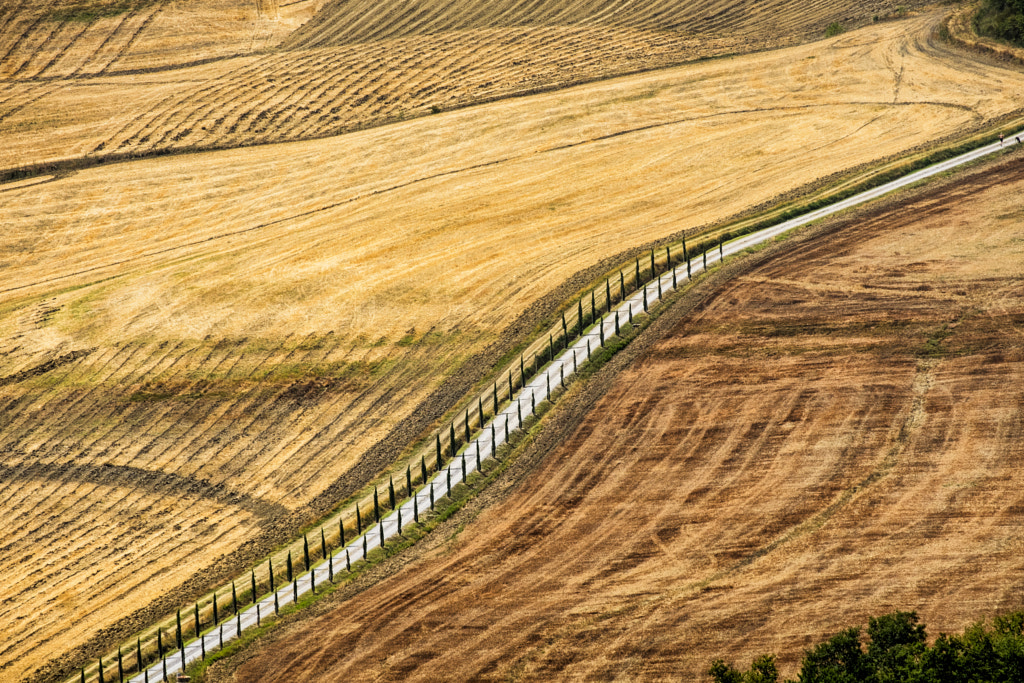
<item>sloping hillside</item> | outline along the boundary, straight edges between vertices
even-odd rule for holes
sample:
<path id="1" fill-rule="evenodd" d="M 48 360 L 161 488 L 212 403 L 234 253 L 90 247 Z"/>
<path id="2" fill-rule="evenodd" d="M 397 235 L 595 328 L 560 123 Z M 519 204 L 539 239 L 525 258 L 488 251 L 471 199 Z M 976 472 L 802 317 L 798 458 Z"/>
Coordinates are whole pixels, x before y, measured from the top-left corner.
<path id="1" fill-rule="evenodd" d="M 804 648 L 841 629 L 890 610 L 916 610 L 935 632 L 952 632 L 993 613 L 1020 608 L 1024 442 L 1024 241 L 1018 196 L 1024 188 L 1024 161 L 1018 153 L 1013 160 L 904 202 L 819 229 L 817 236 L 775 248 L 776 256 L 753 267 L 735 267 L 739 277 L 681 302 L 649 331 L 618 376 L 607 371 L 577 393 L 537 443 L 565 443 L 531 451 L 498 488 L 506 491 L 490 509 L 476 505 L 435 533 L 413 562 L 403 558 L 383 567 L 380 583 L 271 640 L 233 673 L 222 669 L 219 681 L 658 679 L 698 681 L 714 657 L 746 662 L 762 652 L 778 652 L 784 673 L 792 675 Z"/>

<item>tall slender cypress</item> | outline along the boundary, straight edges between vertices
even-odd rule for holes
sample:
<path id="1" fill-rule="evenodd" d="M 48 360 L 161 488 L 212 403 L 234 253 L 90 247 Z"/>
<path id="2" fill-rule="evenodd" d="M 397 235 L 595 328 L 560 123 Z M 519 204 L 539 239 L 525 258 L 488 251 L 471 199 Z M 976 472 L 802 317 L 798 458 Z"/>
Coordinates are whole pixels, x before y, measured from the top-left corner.
<path id="1" fill-rule="evenodd" d="M 351 566 L 349 550 L 346 547 L 346 571 L 351 572 Z"/>
<path id="2" fill-rule="evenodd" d="M 719 235 L 719 243 L 720 261 L 724 261 L 723 242 L 723 237 Z"/>
<path id="3" fill-rule="evenodd" d="M 707 250 L 706 245 L 703 252 L 703 267 L 706 272 L 707 269 Z"/>
<path id="4" fill-rule="evenodd" d="M 157 633 L 158 654 L 162 659 L 164 652 L 163 653 L 162 633 L 162 629 L 158 628 Z"/>
<path id="5" fill-rule="evenodd" d="M 311 565 L 309 551 L 308 538 L 308 534 L 304 533 L 303 557 L 304 561 L 304 571 L 308 571 Z"/>
<path id="6" fill-rule="evenodd" d="M 639 259 L 637 255 L 635 265 L 635 287 L 639 288 L 641 280 L 640 272 Z"/>
<path id="7" fill-rule="evenodd" d="M 413 504 L 414 522 L 419 524 L 418 501 L 418 497 L 414 495 L 413 497 Z"/>
<path id="8" fill-rule="evenodd" d="M 433 510 L 435 506 L 434 487 L 434 482 L 431 482 L 429 488 L 429 501 L 431 510 Z"/>
<path id="9" fill-rule="evenodd" d="M 450 457 L 454 457 L 456 450 L 456 440 L 454 426 L 453 421 L 450 425 L 450 433 L 449 437 L 450 445 Z"/>
<path id="10" fill-rule="evenodd" d="M 595 293 L 593 289 L 591 292 L 591 321 L 595 322 L 597 318 L 596 315 L 596 308 Z"/>
<path id="11" fill-rule="evenodd" d="M 672 267 L 672 263 L 671 256 L 670 246 L 666 246 L 666 251 L 667 267 L 670 268 Z"/>
<path id="12" fill-rule="evenodd" d="M 273 568 L 272 563 L 272 559 L 268 558 L 268 572 L 270 588 L 271 592 L 275 592 L 276 589 L 275 584 L 275 580 Z M 237 613 L 237 606 L 235 610 Z"/>
<path id="13" fill-rule="evenodd" d="M 322 558 L 326 559 L 328 556 L 324 531 L 323 526 L 320 530 L 321 532 L 321 544 Z"/>
<path id="14" fill-rule="evenodd" d="M 626 292 L 624 282 L 624 275 L 622 270 L 620 270 L 620 294 L 621 300 L 625 300 L 626 296 Z"/>
<path id="15" fill-rule="evenodd" d="M 482 404 L 482 396 L 478 396 L 478 416 L 479 420 L 478 425 L 482 428 L 484 421 L 484 410 Z"/>
<path id="16" fill-rule="evenodd" d="M 674 289 L 678 286 L 677 283 L 676 269 L 674 266 L 672 269 L 672 283 Z"/>
<path id="17" fill-rule="evenodd" d="M 237 614 L 238 608 L 237 595 L 235 583 L 233 580 L 232 585 L 232 611 Z"/>
<path id="18" fill-rule="evenodd" d="M 687 271 L 687 276 L 688 280 L 692 279 L 691 261 L 688 257 L 686 261 Z"/>
<path id="19" fill-rule="evenodd" d="M 142 655 L 141 646 L 141 638 L 137 638 L 136 658 L 137 662 L 137 667 L 140 672 L 144 669 L 144 663 Z"/>
<path id="20" fill-rule="evenodd" d="M 360 509 L 357 503 L 356 509 L 357 527 L 357 535 L 362 535 L 362 523 Z"/>
<path id="21" fill-rule="evenodd" d="M 177 647 L 179 648 L 183 647 L 183 640 L 181 620 L 181 611 L 179 607 L 176 614 L 176 637 Z"/>
<path id="22" fill-rule="evenodd" d="M 395 509 L 396 503 L 396 496 L 393 481 L 393 476 L 389 475 L 389 509 Z"/>
<path id="23" fill-rule="evenodd" d="M 411 496 L 413 492 L 412 480 L 411 473 L 411 466 L 407 464 L 406 479 L 406 494 Z"/>
<path id="24" fill-rule="evenodd" d="M 612 301 L 610 289 L 610 278 L 606 278 L 606 312 L 610 312 L 611 310 Z"/>
<path id="25" fill-rule="evenodd" d="M 513 399 L 513 387 L 514 389 L 512 374 L 511 370 L 509 370 L 508 375 L 508 400 L 511 402 Z"/>
<path id="26" fill-rule="evenodd" d="M 466 465 L 465 450 L 461 455 L 462 482 L 465 483 L 466 479 Z"/>
<path id="27" fill-rule="evenodd" d="M 105 683 L 105 679 L 104 674 L 102 658 L 98 660 L 99 662 L 99 668 L 98 677 L 99 683 Z"/>
<path id="28" fill-rule="evenodd" d="M 521 386 L 525 386 L 525 379 L 526 377 L 524 365 L 524 359 L 523 354 L 521 354 L 520 361 L 520 380 Z"/>
<path id="29" fill-rule="evenodd" d="M 346 544 L 344 521 L 342 516 L 339 516 L 339 547 L 344 547 Z M 425 463 L 424 466 L 425 469 Z"/>
<path id="30" fill-rule="evenodd" d="M 615 335 L 619 335 L 620 331 L 619 318 L 619 312 L 617 309 L 615 312 Z M 574 365 L 575 363 L 575 353 L 574 355 Z"/>
<path id="31" fill-rule="evenodd" d="M 440 471 L 441 464 L 443 459 L 442 454 L 440 436 L 438 432 L 436 435 L 436 471 Z M 424 475 L 424 481 L 426 481 L 426 475 Z"/>
<path id="32" fill-rule="evenodd" d="M 402 523 L 401 508 L 397 508 L 397 518 L 398 534 L 401 535 L 402 531 Z"/>
<path id="33" fill-rule="evenodd" d="M 286 575 L 287 581 L 291 582 L 293 579 L 293 568 L 291 551 L 289 551 L 287 556 Z"/>
<path id="34" fill-rule="evenodd" d="M 499 407 L 499 403 L 497 389 L 496 380 L 493 385 L 492 400 L 493 398 L 493 414 L 496 416 L 498 413 Z"/>
<path id="35" fill-rule="evenodd" d="M 252 600 L 255 604 L 259 597 L 258 589 L 257 582 L 256 582 L 254 569 L 251 569 L 251 574 L 250 578 L 251 586 L 250 585 L 251 591 Z"/>
<path id="36" fill-rule="evenodd" d="M 551 334 L 549 334 L 549 362 L 554 361 L 553 339 Z"/>
<path id="37" fill-rule="evenodd" d="M 465 433 L 465 443 L 468 445 L 471 440 L 469 407 L 467 407 L 465 415 L 465 421 L 464 425 Z"/>
<path id="38" fill-rule="evenodd" d="M 655 277 L 656 273 L 655 260 L 654 250 L 652 248 L 650 253 L 651 273 L 651 278 Z"/>
<path id="39" fill-rule="evenodd" d="M 122 654 L 121 647 L 119 645 L 118 650 L 117 662 L 118 666 L 118 680 L 123 683 L 124 673 Z"/>
<path id="40" fill-rule="evenodd" d="M 425 463 L 425 459 L 421 454 L 421 475 L 422 481 L 425 485 L 428 479 L 428 475 L 427 468 Z"/>
<path id="41" fill-rule="evenodd" d="M 197 601 L 194 605 L 194 621 L 195 635 L 198 637 L 200 634 L 200 618 L 198 606 Z"/>
<path id="42" fill-rule="evenodd" d="M 564 310 L 561 315 L 561 319 L 563 332 L 563 335 L 566 341 L 566 345 L 568 342 L 568 333 L 566 321 L 565 316 Z"/>
<path id="43" fill-rule="evenodd" d="M 213 594 L 213 601 L 212 605 L 213 615 L 213 622 L 214 626 L 219 625 L 218 604 L 216 591 Z"/>
<path id="44" fill-rule="evenodd" d="M 647 290 L 645 285 L 643 289 L 643 307 L 645 312 L 649 311 L 648 310 Z"/>
<path id="45" fill-rule="evenodd" d="M 380 515 L 379 502 L 378 491 L 376 485 L 373 491 L 374 513 L 374 521 L 376 522 L 380 520 Z"/>

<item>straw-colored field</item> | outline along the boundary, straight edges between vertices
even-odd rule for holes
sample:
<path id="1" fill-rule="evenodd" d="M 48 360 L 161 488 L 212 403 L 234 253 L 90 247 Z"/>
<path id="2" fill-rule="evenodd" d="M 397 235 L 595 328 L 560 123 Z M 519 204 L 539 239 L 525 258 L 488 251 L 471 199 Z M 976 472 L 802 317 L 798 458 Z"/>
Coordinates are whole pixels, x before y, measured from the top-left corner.
<path id="1" fill-rule="evenodd" d="M 757 267 L 735 266 L 740 276 L 681 302 L 623 354 L 619 376 L 610 367 L 565 402 L 536 443 L 488 492 L 441 528 L 419 547 L 379 568 L 380 583 L 360 592 L 347 588 L 350 599 L 267 640 L 236 670 L 221 668 L 217 681 L 705 680 L 710 661 L 721 657 L 746 667 L 758 654 L 777 653 L 783 675 L 794 677 L 804 650 L 845 628 L 894 610 L 916 610 L 933 634 L 959 632 L 974 621 L 1021 608 L 1024 454 L 1024 157 L 1017 151 L 1012 161 L 879 210 L 862 211 L 837 231 L 834 224 L 812 239 L 793 239 Z"/>
<path id="2" fill-rule="evenodd" d="M 405 2 L 331 2 L 291 36 L 287 31 L 312 14 L 312 1 L 283 3 L 277 10 L 256 14 L 254 2 L 211 0 L 181 4 L 164 0 L 50 0 L 46 3 L 9 1 L 7 28 L 0 31 L 0 170 L 54 160 L 217 147 L 318 137 L 507 96 L 686 62 L 711 55 L 747 52 L 821 36 L 828 22 L 863 23 L 894 12 L 895 3 L 869 0 L 804 3 L 758 0 L 738 12 L 720 0 L 687 3 L 670 0 L 559 2 L 432 0 L 411 5 Z M 70 7 L 112 4 L 133 6 L 131 12 L 85 21 L 53 21 Z"/>
<path id="3" fill-rule="evenodd" d="M 423 118 L 330 139 L 139 161 L 0 186 L 0 453 L 0 518 L 6 520 L 0 563 L 0 679 L 61 672 L 243 565 L 374 474 L 486 371 L 486 362 L 522 339 L 530 326 L 507 327 L 525 310 L 531 322 L 557 303 L 534 306 L 576 273 L 638 244 L 725 217 L 816 179 L 959 132 L 1018 107 L 1024 76 L 1010 69 L 973 61 L 933 39 L 940 15 L 931 13 L 854 31 L 831 40 L 759 55 L 711 61 Z"/>

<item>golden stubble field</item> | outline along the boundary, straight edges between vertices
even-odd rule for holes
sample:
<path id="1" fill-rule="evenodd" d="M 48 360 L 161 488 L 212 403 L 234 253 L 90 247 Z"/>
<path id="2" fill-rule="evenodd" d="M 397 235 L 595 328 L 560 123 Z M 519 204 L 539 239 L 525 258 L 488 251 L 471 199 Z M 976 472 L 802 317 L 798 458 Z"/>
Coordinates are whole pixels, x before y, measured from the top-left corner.
<path id="1" fill-rule="evenodd" d="M 399 449 L 458 397 L 433 393 L 460 370 L 478 378 L 486 368 L 463 366 L 468 358 L 509 348 L 528 330 L 502 336 L 512 319 L 580 271 L 635 245 L 729 216 L 826 175 L 951 135 L 1015 109 L 1024 76 L 1013 70 L 971 60 L 932 38 L 941 15 L 926 14 L 787 50 L 713 61 L 496 103 L 324 140 L 147 160 L 0 186 L 0 398 L 4 543 L 0 557 L 0 633 L 0 677 L 17 680 L 63 653 L 109 645 L 265 552 L 268 545 L 326 508 L 323 491 L 354 491 L 386 461 L 387 452 L 366 457 L 389 434 Z"/>
<path id="2" fill-rule="evenodd" d="M 721 657 L 746 667 L 760 653 L 777 653 L 784 676 L 795 676 L 803 651 L 842 629 L 894 610 L 916 610 L 934 637 L 1021 607 L 1024 420 L 1024 157 L 1018 151 L 1011 159 L 843 220 L 796 239 L 759 263 L 733 263 L 734 276 L 683 300 L 622 355 L 636 359 L 609 367 L 561 405 L 535 443 L 482 498 L 407 553 L 347 590 L 349 599 L 293 625 L 217 671 L 213 681 L 704 680 L 711 660 Z"/>
<path id="3" fill-rule="evenodd" d="M 811 5 L 767 0 L 748 3 L 740 13 L 720 0 L 689 2 L 670 0 L 559 2 L 428 0 L 424 2 L 287 2 L 272 11 L 256 12 L 256 6 L 271 1 L 211 0 L 183 3 L 164 0 L 49 0 L 43 3 L 6 1 L 10 10 L 0 36 L 0 171 L 58 160 L 148 154 L 321 137 L 474 103 L 672 65 L 716 55 L 743 53 L 820 37 L 831 20 L 850 26 L 893 14 L 895 5 L 873 0 L 815 2 Z M 53 22 L 52 17 L 71 8 L 128 4 L 132 11 L 88 21 Z"/>

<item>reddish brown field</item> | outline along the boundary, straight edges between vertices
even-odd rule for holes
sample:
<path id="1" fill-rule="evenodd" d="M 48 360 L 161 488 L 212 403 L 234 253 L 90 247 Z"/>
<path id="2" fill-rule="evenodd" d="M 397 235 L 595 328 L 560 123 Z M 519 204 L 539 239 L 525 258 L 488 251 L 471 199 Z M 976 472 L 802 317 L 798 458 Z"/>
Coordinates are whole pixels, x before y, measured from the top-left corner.
<path id="1" fill-rule="evenodd" d="M 809 234 L 772 248 L 778 255 L 731 265 L 737 276 L 681 300 L 621 357 L 576 394 L 547 429 L 581 416 L 569 439 L 546 454 L 526 455 L 509 470 L 508 492 L 487 509 L 472 505 L 424 546 L 382 568 L 395 574 L 320 616 L 287 628 L 225 677 L 238 681 L 636 679 L 699 680 L 715 656 L 743 662 L 764 651 L 776 652 L 791 676 L 804 648 L 841 628 L 894 609 L 917 610 L 933 634 L 958 630 L 976 619 L 1021 606 L 1024 431 L 1024 160 L 1016 159 Z M 528 471 L 518 485 L 511 474 Z"/>

